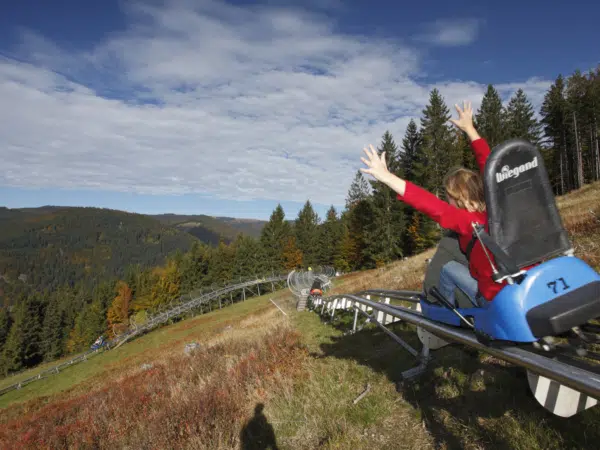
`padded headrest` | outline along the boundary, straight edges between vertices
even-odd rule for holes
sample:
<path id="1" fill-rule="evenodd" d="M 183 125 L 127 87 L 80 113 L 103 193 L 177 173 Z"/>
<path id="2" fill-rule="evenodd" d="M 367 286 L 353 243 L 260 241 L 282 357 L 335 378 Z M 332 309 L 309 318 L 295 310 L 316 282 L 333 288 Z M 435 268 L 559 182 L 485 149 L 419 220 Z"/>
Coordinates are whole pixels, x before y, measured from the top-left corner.
<path id="1" fill-rule="evenodd" d="M 489 234 L 496 242 L 513 260 L 519 269 L 532 264 L 567 252 L 571 247 L 567 233 L 564 229 L 541 153 L 534 145 L 522 139 L 512 139 L 495 147 L 487 160 L 484 173 L 484 186 L 489 226 Z"/>

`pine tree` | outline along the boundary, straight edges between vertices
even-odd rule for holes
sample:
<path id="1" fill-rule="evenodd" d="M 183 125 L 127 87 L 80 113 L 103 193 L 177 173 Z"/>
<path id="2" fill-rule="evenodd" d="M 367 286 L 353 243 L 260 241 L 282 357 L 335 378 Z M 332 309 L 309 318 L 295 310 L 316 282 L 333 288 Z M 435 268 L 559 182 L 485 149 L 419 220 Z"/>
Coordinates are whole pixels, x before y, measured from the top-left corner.
<path id="1" fill-rule="evenodd" d="M 325 222 L 321 225 L 319 230 L 320 234 L 320 245 L 319 262 L 321 265 L 334 266 L 335 260 L 341 246 L 342 230 L 341 220 L 337 216 L 337 212 L 333 204 L 327 212 L 327 213 Z"/>
<path id="2" fill-rule="evenodd" d="M 574 188 L 579 189 L 585 182 L 584 171 L 584 144 L 585 128 L 587 81 L 578 69 L 574 74 L 569 77 L 567 84 L 567 103 L 568 117 L 567 122 L 572 138 L 569 146 L 570 162 Z"/>
<path id="3" fill-rule="evenodd" d="M 372 191 L 371 199 L 373 213 L 372 226 L 366 230 L 367 244 L 364 252 L 379 266 L 388 263 L 402 255 L 401 238 L 403 226 L 403 204 L 397 200 L 395 192 L 386 185 L 377 181 L 371 181 Z M 385 152 L 387 166 L 389 171 L 398 175 L 401 169 L 398 150 L 391 134 L 387 130 L 382 139 L 381 147 L 377 147 L 379 156 Z"/>
<path id="4" fill-rule="evenodd" d="M 203 285 L 208 274 L 210 254 L 209 246 L 195 242 L 182 260 L 180 268 L 181 278 L 181 289 L 183 293 L 189 292 Z"/>
<path id="5" fill-rule="evenodd" d="M 440 195 L 443 191 L 443 180 L 448 171 L 453 167 L 461 165 L 462 159 L 462 153 L 458 151 L 455 144 L 454 133 L 447 123 L 451 117 L 450 112 L 438 90 L 434 88 L 430 95 L 430 102 L 424 110 L 421 120 L 421 133 L 423 141 L 422 148 L 423 158 L 420 162 L 422 174 L 426 176 L 423 187 L 430 189 L 436 195 Z"/>
<path id="6" fill-rule="evenodd" d="M 411 119 L 407 127 L 402 143 L 402 150 L 399 157 L 400 165 L 400 175 L 405 179 L 414 183 L 416 182 L 415 178 L 414 167 L 422 140 L 422 138 L 417 128 L 415 121 Z"/>
<path id="7" fill-rule="evenodd" d="M 505 140 L 506 130 L 506 126 L 503 107 L 501 99 L 495 88 L 490 84 L 488 86 L 480 107 L 474 118 L 475 124 L 479 134 L 486 139 L 491 148 L 501 143 Z"/>
<path id="8" fill-rule="evenodd" d="M 4 346 L 2 358 L 2 366 L 5 373 L 21 370 L 23 368 L 34 366 L 42 361 L 43 357 L 43 352 L 41 346 L 41 334 L 42 326 L 40 322 L 42 315 L 42 305 L 40 300 L 37 296 L 33 295 L 28 297 L 21 297 L 15 310 L 15 317 Z"/>
<path id="9" fill-rule="evenodd" d="M 125 283 L 129 286 L 132 292 L 132 296 L 135 297 L 138 289 L 137 283 L 138 284 L 139 273 L 141 272 L 141 268 L 139 264 L 135 264 L 137 265 L 132 265 L 128 266 L 126 270 L 124 279 Z M 195 241 L 194 244 L 198 244 Z"/>
<path id="10" fill-rule="evenodd" d="M 296 220 L 294 229 L 295 233 L 297 246 L 303 254 L 303 262 L 305 266 L 310 266 L 318 264 L 319 246 L 319 234 L 318 232 L 319 218 L 317 214 L 313 209 L 310 201 L 307 201 L 304 206 L 300 211 Z"/>
<path id="11" fill-rule="evenodd" d="M 429 190 L 435 195 L 440 196 L 444 191 L 443 180 L 450 169 L 462 165 L 463 153 L 457 145 L 454 132 L 447 123 L 451 116 L 448 108 L 438 90 L 434 88 L 430 95 L 430 101 L 424 111 L 421 121 L 421 135 L 423 140 L 413 166 L 416 180 L 422 187 Z M 423 216 L 419 220 L 422 236 L 419 238 L 424 240 L 423 245 L 417 246 L 427 248 L 433 245 L 439 238 L 440 227 L 428 217 Z"/>
<path id="12" fill-rule="evenodd" d="M 518 89 L 514 96 L 510 100 L 506 109 L 506 120 L 507 138 L 519 138 L 524 139 L 537 146 L 540 141 L 540 125 L 535 117 L 535 110 L 522 89 Z"/>
<path id="13" fill-rule="evenodd" d="M 234 265 L 232 275 L 232 279 L 246 278 L 253 275 L 259 276 L 264 274 L 266 270 L 264 258 L 262 254 L 262 248 L 255 239 L 247 235 L 239 234 L 235 242 L 232 244 L 235 249 Z"/>
<path id="14" fill-rule="evenodd" d="M 2 353 L 3 347 L 5 343 L 12 324 L 12 319 L 7 309 L 8 308 L 0 308 L 0 354 Z"/>
<path id="15" fill-rule="evenodd" d="M 83 319 L 83 323 L 85 330 L 86 345 L 88 346 L 100 336 L 104 334 L 107 330 L 107 310 L 99 300 L 95 300 L 84 309 L 85 313 Z"/>
<path id="16" fill-rule="evenodd" d="M 471 144 L 466 134 L 459 130 L 456 130 L 456 144 L 457 152 L 462 153 L 462 166 L 466 168 L 474 171 L 479 172 L 479 168 L 476 161 L 474 153 L 472 149 Z"/>
<path id="17" fill-rule="evenodd" d="M 86 304 L 86 301 L 90 298 L 83 285 L 79 284 L 71 287 L 67 286 L 64 286 L 59 289 L 57 296 L 59 299 L 60 308 L 63 313 L 63 320 L 64 324 L 63 331 L 63 336 L 62 340 L 66 343 L 75 324 L 78 315 L 82 310 Z"/>
<path id="18" fill-rule="evenodd" d="M 288 238 L 292 233 L 290 224 L 285 219 L 285 215 L 282 207 L 279 203 L 269 218 L 269 222 L 262 228 L 260 242 L 263 248 L 266 268 L 269 271 L 274 271 L 279 272 L 283 266 L 283 256 L 284 248 Z"/>
<path id="19" fill-rule="evenodd" d="M 222 287 L 233 279 L 233 269 L 235 258 L 235 247 L 226 245 L 222 240 L 216 248 L 211 250 L 211 254 L 207 279 L 211 284 L 215 284 Z"/>
<path id="20" fill-rule="evenodd" d="M 548 146 L 551 153 L 550 162 L 547 166 L 549 176 L 554 188 L 555 193 L 561 195 L 571 188 L 572 184 L 567 174 L 569 169 L 567 147 L 567 135 L 568 131 L 567 120 L 567 103 L 565 97 L 565 86 L 563 77 L 559 75 L 550 89 L 546 94 L 540 112 L 542 118 L 541 122 L 544 128 L 544 132 L 546 139 L 544 143 Z"/>
<path id="21" fill-rule="evenodd" d="M 42 347 L 45 360 L 52 360 L 62 356 L 64 349 L 64 315 L 58 302 L 59 300 L 56 296 L 52 296 L 46 309 L 42 330 Z"/>
<path id="22" fill-rule="evenodd" d="M 346 217 L 343 213 L 341 220 L 340 219 L 341 231 L 340 244 L 336 252 L 334 259 L 334 267 L 339 271 L 345 273 L 351 271 L 352 257 L 356 252 L 355 249 L 355 244 L 350 235 L 347 223 Z"/>
<path id="23" fill-rule="evenodd" d="M 408 249 L 411 253 L 410 254 L 419 253 L 432 247 L 439 237 L 439 232 L 431 223 L 428 217 L 418 211 L 412 216 L 412 220 L 407 229 L 408 241 L 412 247 Z"/>
<path id="24" fill-rule="evenodd" d="M 405 248 L 406 254 L 411 255 L 422 249 L 421 239 L 420 213 L 414 213 L 411 218 L 411 222 L 406 229 L 406 235 Z"/>
<path id="25" fill-rule="evenodd" d="M 600 138 L 599 134 L 600 118 L 600 64 L 595 71 L 591 71 L 588 76 L 588 90 L 587 94 L 588 100 L 588 118 L 590 142 L 589 155 L 589 175 L 591 179 L 595 181 L 600 180 Z"/>
<path id="26" fill-rule="evenodd" d="M 570 161 L 574 188 L 579 188 L 587 181 L 593 181 L 600 178 L 600 152 L 598 138 L 598 130 L 600 110 L 600 68 L 585 75 L 578 71 L 571 75 L 567 81 L 566 95 L 567 99 L 567 124 L 571 138 L 567 146 Z"/>
<path id="27" fill-rule="evenodd" d="M 426 166 L 422 160 L 422 137 L 417 128 L 415 121 L 411 119 L 406 129 L 405 135 L 402 142 L 402 150 L 400 158 L 401 173 L 404 179 L 413 183 L 421 185 L 426 174 L 425 170 Z M 409 255 L 413 254 L 415 247 L 414 236 L 408 233 L 408 226 L 404 226 L 401 233 L 401 250 L 403 255 Z M 414 221 L 413 217 L 416 212 L 413 208 L 407 207 L 404 210 L 404 220 L 406 224 L 410 224 Z"/>
<path id="28" fill-rule="evenodd" d="M 346 209 L 351 210 L 355 205 L 364 200 L 368 199 L 369 195 L 370 195 L 369 186 L 361 171 L 357 171 L 354 179 L 349 189 L 348 194 L 346 198 Z"/>
<path id="29" fill-rule="evenodd" d="M 347 227 L 349 235 L 344 244 L 345 259 L 348 263 L 351 269 L 357 269 L 370 267 L 374 267 L 374 261 L 367 254 L 365 250 L 369 244 L 367 235 L 373 219 L 373 206 L 370 200 L 369 186 L 367 182 L 364 178 L 362 172 L 358 171 L 350 187 L 346 200 L 346 210 L 344 213 L 344 221 Z"/>
<path id="30" fill-rule="evenodd" d="M 85 326 L 83 322 L 84 314 L 82 310 L 76 318 L 75 323 L 72 329 L 69 334 L 69 337 L 66 343 L 66 351 L 70 354 L 82 351 L 85 347 L 87 343 L 85 333 Z M 110 333 L 108 334 L 112 336 L 114 334 Z"/>

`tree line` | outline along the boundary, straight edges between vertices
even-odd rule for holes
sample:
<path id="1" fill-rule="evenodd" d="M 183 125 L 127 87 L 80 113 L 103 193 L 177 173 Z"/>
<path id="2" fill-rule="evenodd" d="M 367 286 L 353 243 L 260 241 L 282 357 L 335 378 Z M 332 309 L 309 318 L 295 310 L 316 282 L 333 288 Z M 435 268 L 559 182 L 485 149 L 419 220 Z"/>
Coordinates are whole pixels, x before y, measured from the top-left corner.
<path id="1" fill-rule="evenodd" d="M 0 309 L 0 372 L 6 375 L 48 361 L 85 350 L 101 335 L 111 338 L 122 333 L 132 325 L 144 323 L 148 316 L 168 308 L 171 303 L 180 301 L 182 296 L 198 289 L 222 286 L 254 275 L 260 277 L 270 273 L 279 273 L 309 265 L 325 264 L 334 265 L 336 244 L 339 240 L 341 224 L 334 208 L 330 210 L 326 221 L 322 224 L 308 201 L 294 222 L 287 220 L 280 205 L 274 210 L 259 239 L 241 234 L 228 245 L 222 239 L 216 247 L 196 240 L 188 251 L 177 250 L 169 254 L 162 266 L 146 267 L 140 264 L 129 265 L 122 276 L 112 276 L 92 282 L 88 279 L 65 283 L 54 290 L 50 287 L 21 293 L 12 304 Z M 233 301 L 240 299 L 240 294 L 233 294 Z"/>
<path id="2" fill-rule="evenodd" d="M 123 276 L 108 278 L 91 286 L 80 283 L 23 295 L 12 309 L 0 308 L 0 370 L 5 374 L 87 348 L 100 334 L 117 335 L 133 323 L 142 323 L 147 315 L 157 311 L 192 290 L 213 284 L 223 284 L 239 278 L 319 265 L 330 265 L 343 272 L 379 267 L 400 258 L 411 256 L 435 245 L 440 237 L 440 228 L 427 217 L 398 201 L 394 192 L 385 185 L 366 180 L 358 170 L 348 190 L 344 211 L 338 211 L 332 206 L 322 221 L 308 200 L 294 220 L 288 220 L 281 205 L 275 207 L 258 240 L 241 234 L 229 245 L 221 241 L 216 248 L 196 242 L 188 252 L 178 250 L 168 256 L 164 265 L 152 268 L 130 265 Z M 561 195 L 600 179 L 600 157 L 598 139 L 598 117 L 600 113 L 600 68 L 584 74 L 578 71 L 567 78 L 559 75 L 546 94 L 538 115 L 523 89 L 518 89 L 504 106 L 495 86 L 489 85 L 474 119 L 478 131 L 492 147 L 510 138 L 523 138 L 538 146 L 544 158 L 555 194 Z M 384 133 L 377 151 L 386 153 L 386 161 L 390 171 L 441 196 L 444 176 L 451 167 L 464 166 L 476 170 L 476 164 L 466 136 L 449 123 L 451 113 L 439 91 L 433 88 L 419 122 L 411 119 L 398 146 L 389 130 Z"/>

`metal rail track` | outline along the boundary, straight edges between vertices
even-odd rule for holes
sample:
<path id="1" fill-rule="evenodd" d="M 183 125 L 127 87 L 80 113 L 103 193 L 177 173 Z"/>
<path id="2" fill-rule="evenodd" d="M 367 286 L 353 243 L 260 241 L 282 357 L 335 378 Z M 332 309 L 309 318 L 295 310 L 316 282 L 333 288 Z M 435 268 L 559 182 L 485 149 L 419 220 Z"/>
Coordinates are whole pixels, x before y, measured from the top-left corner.
<path id="1" fill-rule="evenodd" d="M 391 298 L 418 304 L 420 292 L 410 291 L 368 290 L 354 294 L 337 295 L 324 298 L 321 305 L 314 305 L 315 310 L 321 309 L 320 314 L 329 314 L 332 321 L 336 310 L 355 309 L 355 316 L 353 331 L 356 331 L 358 312 L 367 316 L 367 321 L 379 326 L 419 360 L 420 366 L 409 371 L 411 376 L 422 372 L 429 357 L 429 349 L 419 356 L 418 352 L 385 327 L 387 322 L 370 315 L 368 311 L 377 311 L 379 316 L 387 315 L 419 327 L 448 342 L 465 345 L 526 369 L 596 399 L 600 398 L 600 366 L 584 361 L 564 361 L 568 353 L 558 347 L 554 352 L 536 349 L 531 345 L 498 344 L 487 345 L 479 341 L 472 331 L 465 328 L 455 327 L 427 319 L 419 311 L 400 306 L 377 302 L 363 296 Z"/>
<path id="2" fill-rule="evenodd" d="M 267 283 L 273 283 L 286 281 L 288 274 L 283 274 L 279 275 L 274 275 L 262 278 L 254 278 L 195 296 L 190 300 L 175 306 L 166 311 L 157 314 L 149 318 L 147 322 L 123 335 L 119 336 L 108 343 L 109 348 L 116 348 L 135 337 L 140 335 L 172 319 L 180 316 L 234 291 L 242 289 L 245 297 L 245 289 Z M 29 384 L 49 377 L 58 374 L 63 369 L 84 361 L 100 352 L 100 348 L 95 350 L 89 350 L 73 357 L 67 361 L 43 371 L 36 375 L 20 381 L 4 388 L 0 389 L 0 396 L 13 390 L 17 390 Z"/>

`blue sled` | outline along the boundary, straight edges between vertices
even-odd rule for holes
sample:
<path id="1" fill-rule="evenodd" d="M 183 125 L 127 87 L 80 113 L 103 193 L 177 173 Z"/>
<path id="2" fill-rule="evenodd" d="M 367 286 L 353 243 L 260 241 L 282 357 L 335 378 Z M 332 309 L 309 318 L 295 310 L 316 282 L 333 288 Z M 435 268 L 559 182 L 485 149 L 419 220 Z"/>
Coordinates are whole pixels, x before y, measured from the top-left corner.
<path id="1" fill-rule="evenodd" d="M 478 307 L 457 309 L 473 326 L 477 337 L 486 341 L 494 340 L 518 343 L 531 343 L 544 338 L 564 334 L 600 316 L 600 275 L 584 262 L 573 255 L 573 249 L 559 213 L 542 156 L 537 147 L 521 139 L 512 139 L 495 147 L 487 159 L 482 173 L 488 219 L 487 230 L 474 225 L 474 237 L 465 254 L 479 244 L 494 257 L 495 262 L 489 261 L 496 270 L 497 278 L 510 280 L 512 284 L 505 285 L 492 301 Z M 423 294 L 420 303 L 423 315 L 432 320 L 456 326 L 468 326 L 436 291 L 434 282 L 429 291 L 438 302 L 431 302 L 427 292 Z M 435 256 L 441 263 L 457 257 L 451 255 L 451 244 L 442 244 Z M 428 275 L 438 271 L 442 264 L 436 264 Z M 464 256 L 458 255 L 464 265 L 468 264 Z M 521 269 L 539 263 L 524 273 Z"/>
<path id="2" fill-rule="evenodd" d="M 528 271 L 520 282 L 505 286 L 492 301 L 482 307 L 458 308 L 457 311 L 466 318 L 472 320 L 476 331 L 495 340 L 528 343 L 537 341 L 541 338 L 560 334 L 600 316 L 600 275 L 582 260 L 573 256 L 563 256 L 540 264 Z M 453 311 L 442 305 L 421 299 L 422 314 L 429 319 L 455 326 L 461 326 L 461 320 Z"/>

